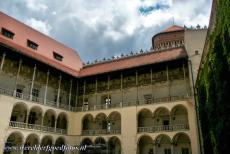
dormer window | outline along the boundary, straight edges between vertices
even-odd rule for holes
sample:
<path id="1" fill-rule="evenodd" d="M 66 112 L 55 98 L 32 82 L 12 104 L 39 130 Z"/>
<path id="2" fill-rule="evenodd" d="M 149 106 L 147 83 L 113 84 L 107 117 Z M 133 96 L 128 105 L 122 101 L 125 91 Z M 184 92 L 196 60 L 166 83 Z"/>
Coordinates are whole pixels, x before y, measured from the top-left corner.
<path id="1" fill-rule="evenodd" d="M 1 30 L 2 35 L 8 38 L 13 39 L 14 35 L 14 33 L 4 28 L 2 28 L 2 32 Z"/>
<path id="2" fill-rule="evenodd" d="M 27 40 L 27 46 L 35 50 L 37 50 L 38 46 L 38 44 L 30 40 Z"/>
<path id="3" fill-rule="evenodd" d="M 55 52 L 53 52 L 53 56 L 56 60 L 61 61 L 63 60 L 63 56 Z"/>

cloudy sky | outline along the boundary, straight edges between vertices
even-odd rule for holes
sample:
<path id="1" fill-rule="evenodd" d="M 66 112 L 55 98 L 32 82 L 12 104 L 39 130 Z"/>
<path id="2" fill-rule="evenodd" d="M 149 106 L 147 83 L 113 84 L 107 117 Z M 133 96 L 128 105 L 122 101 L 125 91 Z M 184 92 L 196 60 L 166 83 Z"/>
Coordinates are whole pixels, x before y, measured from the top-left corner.
<path id="1" fill-rule="evenodd" d="M 86 62 L 98 59 L 109 58 L 113 56 L 118 56 L 122 53 L 129 53 L 132 51 L 148 50 L 151 46 L 151 36 L 173 24 L 173 19 L 177 25 L 195 26 L 198 24 L 203 26 L 208 24 L 211 6 L 211 0 L 63 0 L 5 0 L 0 6 L 0 10 L 9 15 L 23 22 L 48 35 L 74 49 L 80 54 L 82 60 Z"/>

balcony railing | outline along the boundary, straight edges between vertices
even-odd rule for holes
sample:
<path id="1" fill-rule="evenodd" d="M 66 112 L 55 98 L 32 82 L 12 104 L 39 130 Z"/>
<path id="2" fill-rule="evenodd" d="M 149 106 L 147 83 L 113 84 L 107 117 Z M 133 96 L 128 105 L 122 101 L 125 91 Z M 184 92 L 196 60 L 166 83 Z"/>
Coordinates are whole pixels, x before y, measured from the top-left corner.
<path id="1" fill-rule="evenodd" d="M 121 134 L 121 129 L 109 129 L 111 130 L 105 129 L 100 129 L 96 130 L 82 130 L 82 135 L 94 135 L 103 134 L 107 135 L 114 134 Z"/>
<path id="2" fill-rule="evenodd" d="M 69 110 L 75 112 L 81 111 L 85 111 L 100 110 L 105 109 L 118 108 L 130 106 L 144 105 L 160 103 L 171 102 L 178 101 L 182 101 L 190 99 L 192 97 L 182 95 L 180 96 L 171 96 L 167 97 L 157 98 L 145 100 L 138 99 L 140 100 L 134 99 L 126 100 L 119 102 L 113 102 L 110 104 L 89 105 L 84 105 L 80 107 L 74 107 L 67 105 L 69 104 L 64 104 L 60 103 L 58 107 L 57 104 L 57 102 L 53 101 L 51 101 L 47 99 L 44 102 L 44 99 L 38 97 L 26 95 L 21 93 L 15 93 L 14 91 L 1 88 L 0 89 L 0 94 L 2 94 L 15 97 L 15 98 L 24 100 L 28 100 L 32 102 L 45 105 L 62 109 Z"/>
<path id="3" fill-rule="evenodd" d="M 61 134 L 67 134 L 67 130 L 65 129 L 56 128 L 52 127 L 45 126 L 33 124 L 21 123 L 23 122 L 10 121 L 9 126 L 15 128 L 21 128 L 31 130 L 33 130 L 45 132 L 51 132 Z"/>
<path id="4" fill-rule="evenodd" d="M 138 131 L 139 133 L 144 132 L 154 133 L 155 132 L 170 131 L 176 131 L 183 130 L 187 130 L 189 129 L 189 125 L 187 124 L 176 124 L 172 125 L 160 125 L 149 127 L 138 127 Z"/>

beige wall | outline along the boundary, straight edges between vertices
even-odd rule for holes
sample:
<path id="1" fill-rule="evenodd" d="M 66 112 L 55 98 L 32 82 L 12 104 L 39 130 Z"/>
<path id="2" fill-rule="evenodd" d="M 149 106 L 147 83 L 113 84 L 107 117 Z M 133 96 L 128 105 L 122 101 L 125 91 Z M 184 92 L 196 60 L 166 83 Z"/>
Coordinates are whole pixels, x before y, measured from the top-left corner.
<path id="1" fill-rule="evenodd" d="M 115 135 L 100 135 L 107 140 L 113 136 L 117 136 L 121 140 L 122 150 L 123 154 L 137 153 L 137 147 L 138 141 L 141 136 L 146 134 L 152 137 L 153 141 L 154 141 L 156 137 L 160 134 L 164 134 L 168 135 L 172 139 L 179 132 L 183 132 L 189 135 L 191 141 L 192 151 L 194 154 L 198 153 L 198 149 L 196 128 L 194 107 L 191 101 L 181 101 L 155 104 L 136 106 L 119 108 L 115 109 L 110 109 L 97 111 L 81 112 L 73 113 L 75 112 L 70 112 L 58 109 L 54 109 L 57 115 L 64 112 L 68 115 L 68 121 L 69 125 L 68 130 L 68 135 L 61 135 L 53 133 L 48 133 L 23 129 L 9 128 L 9 122 L 10 118 L 13 107 L 17 102 L 21 102 L 25 103 L 28 107 L 30 109 L 35 106 L 42 107 L 43 113 L 47 110 L 52 108 L 50 107 L 16 99 L 11 97 L 0 95 L 0 100 L 1 106 L 0 111 L 1 117 L 6 117 L 0 119 L 0 126 L 1 136 L 0 140 L 1 150 L 3 149 L 4 143 L 7 139 L 11 132 L 18 131 L 22 133 L 25 139 L 29 134 L 34 133 L 38 135 L 41 141 L 43 136 L 47 135 L 51 135 L 55 141 L 58 137 L 62 136 L 66 139 L 67 144 L 74 145 L 78 145 L 83 138 L 88 137 L 94 141 L 97 136 L 84 136 L 80 137 L 82 127 L 82 123 L 81 121 L 84 116 L 89 113 L 95 118 L 98 114 L 103 113 L 108 117 L 111 113 L 116 112 L 120 113 L 121 117 L 121 134 Z M 156 133 L 137 133 L 137 116 L 139 112 L 143 109 L 148 109 L 153 113 L 160 107 L 164 107 L 170 111 L 177 105 L 183 105 L 187 109 L 188 115 L 189 125 L 190 129 L 187 131 L 160 132 Z"/>

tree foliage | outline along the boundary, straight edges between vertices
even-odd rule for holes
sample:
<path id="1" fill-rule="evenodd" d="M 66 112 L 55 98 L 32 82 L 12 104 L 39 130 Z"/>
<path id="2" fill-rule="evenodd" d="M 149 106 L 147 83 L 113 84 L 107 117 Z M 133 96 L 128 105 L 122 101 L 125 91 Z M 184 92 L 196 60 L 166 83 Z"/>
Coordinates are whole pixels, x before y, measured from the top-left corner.
<path id="1" fill-rule="evenodd" d="M 229 152 L 230 144 L 229 140 L 230 138 L 230 0 L 218 0 L 216 6 L 216 13 L 214 30 L 208 39 L 209 50 L 204 66 L 201 71 L 196 84 L 197 90 L 197 94 L 196 99 L 198 103 L 198 107 L 201 124 L 201 128 L 202 132 L 204 147 L 205 154 L 224 154 Z"/>

